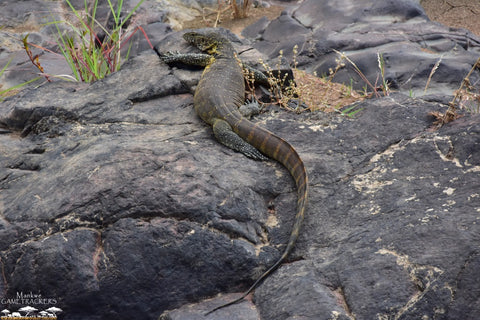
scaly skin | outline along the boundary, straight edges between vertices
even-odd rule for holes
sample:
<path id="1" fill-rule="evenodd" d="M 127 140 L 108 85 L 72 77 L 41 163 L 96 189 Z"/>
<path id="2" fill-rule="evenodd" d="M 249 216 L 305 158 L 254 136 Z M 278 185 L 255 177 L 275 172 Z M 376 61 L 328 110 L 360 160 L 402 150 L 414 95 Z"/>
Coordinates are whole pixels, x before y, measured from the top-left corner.
<path id="1" fill-rule="evenodd" d="M 281 257 L 265 272 L 254 283 L 241 297 L 233 301 L 215 308 L 207 313 L 208 314 L 226 306 L 234 304 L 242 300 L 261 282 L 279 267 L 292 251 L 298 238 L 305 212 L 308 194 L 308 179 L 306 169 L 299 155 L 289 143 L 277 136 L 242 117 L 238 109 L 244 102 L 245 88 L 244 79 L 241 67 L 237 61 L 232 44 L 225 38 L 217 33 L 203 33 L 189 32 L 183 35 L 185 40 L 208 54 L 162 54 L 157 52 L 162 60 L 168 63 L 177 62 L 206 66 L 196 89 L 194 97 L 194 107 L 198 115 L 206 122 L 212 126 L 216 138 L 223 144 L 252 158 L 262 160 L 266 159 L 264 155 L 276 160 L 287 168 L 296 182 L 298 196 L 295 222 L 287 245 Z"/>

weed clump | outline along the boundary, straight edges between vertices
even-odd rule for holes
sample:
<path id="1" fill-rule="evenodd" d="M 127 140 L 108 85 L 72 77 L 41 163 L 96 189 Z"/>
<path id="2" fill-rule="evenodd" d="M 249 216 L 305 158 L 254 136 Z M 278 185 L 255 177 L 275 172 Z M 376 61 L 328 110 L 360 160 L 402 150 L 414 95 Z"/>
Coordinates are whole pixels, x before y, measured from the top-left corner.
<path id="1" fill-rule="evenodd" d="M 329 76 L 318 77 L 316 73 L 310 74 L 302 70 L 298 69 L 298 46 L 294 46 L 293 51 L 293 56 L 291 64 L 292 72 L 291 76 L 286 72 L 282 71 L 283 51 L 281 50 L 274 68 L 271 67 L 261 59 L 260 63 L 265 70 L 268 81 L 269 87 L 268 89 L 271 103 L 276 104 L 290 111 L 298 112 L 309 111 L 337 112 L 346 116 L 352 117 L 361 110 L 355 106 L 343 109 L 347 105 L 351 105 L 364 99 L 366 95 L 355 91 L 352 86 L 333 82 L 333 78 L 336 72 L 344 66 L 343 60 L 338 58 L 336 68 L 332 69 Z M 250 94 L 254 95 L 254 83 L 255 77 L 247 72 L 245 76 Z"/>
<path id="2" fill-rule="evenodd" d="M 437 129 L 443 125 L 461 117 L 458 113 L 458 107 L 462 108 L 472 113 L 480 113 L 480 92 L 478 92 L 470 82 L 470 77 L 474 70 L 478 68 L 480 69 L 480 58 L 478 58 L 468 73 L 462 81 L 460 87 L 456 90 L 453 99 L 449 103 L 449 107 L 445 113 L 437 112 L 437 111 L 428 113 L 435 118 L 434 125 Z"/>
<path id="3" fill-rule="evenodd" d="M 243 19 L 248 17 L 248 13 L 251 6 L 251 0 L 240 0 L 238 4 L 236 0 L 217 0 L 217 8 L 213 10 L 212 9 L 204 8 L 202 17 L 204 22 L 209 26 L 212 22 L 208 20 L 206 16 L 209 15 L 204 11 L 208 10 L 217 16 L 216 17 L 213 23 L 212 27 L 217 27 L 220 22 L 221 24 L 221 15 L 230 10 L 232 19 Z M 222 1 L 227 5 L 223 8 Z"/>
<path id="4" fill-rule="evenodd" d="M 70 0 L 65 0 L 72 12 L 75 22 L 53 20 L 46 25 L 55 25 L 57 32 L 57 44 L 63 56 L 70 67 L 73 76 L 62 76 L 63 79 L 88 82 L 92 82 L 103 78 L 107 75 L 119 70 L 123 62 L 128 59 L 131 47 L 130 39 L 137 31 L 141 31 L 153 49 L 153 47 L 142 27 L 138 26 L 129 31 L 127 26 L 132 15 L 145 0 L 140 0 L 132 10 L 124 18 L 123 13 L 123 0 L 119 0 L 115 9 L 111 0 L 107 0 L 113 20 L 112 26 L 109 30 L 96 20 L 96 14 L 99 1 L 95 0 L 90 8 L 85 0 L 84 12 L 75 9 Z M 29 48 L 29 44 L 46 51 L 51 51 L 45 48 L 28 43 L 27 36 L 23 40 L 24 48 L 33 64 L 38 68 L 43 76 L 49 81 L 52 76 L 45 73 L 40 63 L 38 56 L 33 56 Z M 125 55 L 121 50 L 128 45 Z M 70 32 L 63 32 L 65 25 Z M 97 32 L 99 28 L 101 32 Z"/>

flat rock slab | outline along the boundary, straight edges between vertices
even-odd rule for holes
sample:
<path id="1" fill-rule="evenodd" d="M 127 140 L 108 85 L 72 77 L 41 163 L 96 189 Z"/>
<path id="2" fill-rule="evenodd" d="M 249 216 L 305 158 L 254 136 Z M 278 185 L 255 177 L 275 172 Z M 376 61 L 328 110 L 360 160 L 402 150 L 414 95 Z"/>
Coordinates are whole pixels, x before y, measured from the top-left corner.
<path id="1" fill-rule="evenodd" d="M 480 210 L 480 115 L 470 113 L 434 132 L 429 111 L 445 111 L 452 96 L 413 98 L 399 92 L 358 103 L 359 112 L 354 120 L 337 114 L 312 113 L 294 114 L 272 106 L 253 120 L 289 141 L 298 151 L 308 169 L 310 181 L 310 200 L 304 225 L 294 254 L 245 301 L 203 317 L 205 311 L 235 298 L 281 255 L 293 223 L 296 195 L 294 184 L 287 171 L 274 161 L 253 161 L 216 143 L 211 130 L 193 112 L 191 91 L 202 72 L 163 65 L 150 51 L 130 60 L 122 70 L 92 85 L 52 83 L 5 100 L 0 108 L 0 257 L 1 272 L 0 297 L 14 298 L 17 292 L 41 292 L 44 297 L 55 297 L 66 319 L 82 319 L 266 319 L 472 319 L 479 314 L 480 242 L 479 214 Z M 176 32 L 159 44 L 160 48 L 187 49 Z M 297 15 L 287 16 L 281 24 L 303 23 Z M 237 49 L 247 48 L 250 41 L 235 39 Z M 358 12 L 348 0 L 338 9 Z M 404 19 L 423 16 L 412 8 Z M 386 31 L 397 26 L 391 23 L 383 25 Z M 14 304 L 1 307 L 17 310 Z M 468 50 L 458 56 L 471 56 Z M 348 16 L 337 23 L 346 24 Z"/>
<path id="2" fill-rule="evenodd" d="M 302 69 L 322 75 L 328 75 L 340 65 L 345 65 L 335 73 L 334 81 L 350 85 L 359 90 L 366 88 L 370 91 L 375 87 L 380 87 L 385 79 L 390 88 L 408 95 L 421 96 L 425 94 L 445 94 L 456 89 L 480 55 L 480 39 L 468 30 L 450 28 L 429 20 L 418 0 L 408 0 L 398 1 L 344 0 L 322 1 L 309 0 L 303 2 L 296 8 L 269 23 L 260 21 L 245 29 L 243 34 L 254 40 L 252 45 L 271 59 L 277 58 L 281 49 L 285 57 L 291 59 L 295 44 L 299 49 L 298 63 Z M 479 75 L 476 71 L 470 80 L 475 84 L 479 79 Z M 383 60 L 383 67 L 379 66 L 379 59 Z M 349 62 L 344 56 L 354 63 Z"/>

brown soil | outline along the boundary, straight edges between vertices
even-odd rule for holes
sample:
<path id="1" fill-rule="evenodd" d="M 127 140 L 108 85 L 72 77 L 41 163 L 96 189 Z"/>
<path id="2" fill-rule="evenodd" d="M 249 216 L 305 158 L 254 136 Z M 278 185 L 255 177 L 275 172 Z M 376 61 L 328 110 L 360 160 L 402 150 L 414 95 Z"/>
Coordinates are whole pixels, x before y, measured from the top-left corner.
<path id="1" fill-rule="evenodd" d="M 468 0 L 421 0 L 421 4 L 425 9 L 427 14 L 430 19 L 451 27 L 468 29 L 480 37 L 480 19 L 477 18 L 480 14 L 480 1 Z"/>
<path id="2" fill-rule="evenodd" d="M 186 29 L 192 28 L 221 27 L 228 29 L 239 36 L 242 30 L 247 26 L 252 24 L 264 16 L 266 16 L 270 21 L 276 19 L 284 9 L 284 6 L 273 5 L 268 8 L 255 8 L 253 7 L 249 9 L 245 18 L 234 18 L 234 11 L 232 7 L 224 5 L 218 10 L 209 10 L 204 13 L 204 15 L 197 18 L 184 24 Z"/>

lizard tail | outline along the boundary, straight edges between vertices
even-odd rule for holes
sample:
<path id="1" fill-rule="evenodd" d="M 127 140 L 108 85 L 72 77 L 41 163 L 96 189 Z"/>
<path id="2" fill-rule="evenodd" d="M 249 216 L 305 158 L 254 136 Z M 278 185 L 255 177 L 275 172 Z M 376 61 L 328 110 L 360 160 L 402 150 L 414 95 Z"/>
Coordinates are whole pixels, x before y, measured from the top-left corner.
<path id="1" fill-rule="evenodd" d="M 297 204 L 297 211 L 293 228 L 287 245 L 281 257 L 252 284 L 248 290 L 243 293 L 240 297 L 232 301 L 217 307 L 204 314 L 206 315 L 223 308 L 237 303 L 241 301 L 259 285 L 262 281 L 276 270 L 284 261 L 289 255 L 295 246 L 304 218 L 308 195 L 308 178 L 306 169 L 300 157 L 296 151 L 289 143 L 265 129 L 259 127 L 245 119 L 242 119 L 232 126 L 233 130 L 240 136 L 263 153 L 283 164 L 289 171 L 296 183 L 298 197 Z"/>
<path id="2" fill-rule="evenodd" d="M 286 257 L 285 253 L 284 252 L 281 259 L 277 260 L 275 264 L 262 274 L 262 276 L 257 279 L 250 287 L 250 288 L 243 293 L 240 297 L 232 301 L 216 307 L 204 314 L 206 316 L 218 310 L 228 306 L 233 305 L 241 301 L 257 287 L 264 279 L 278 268 Z"/>

